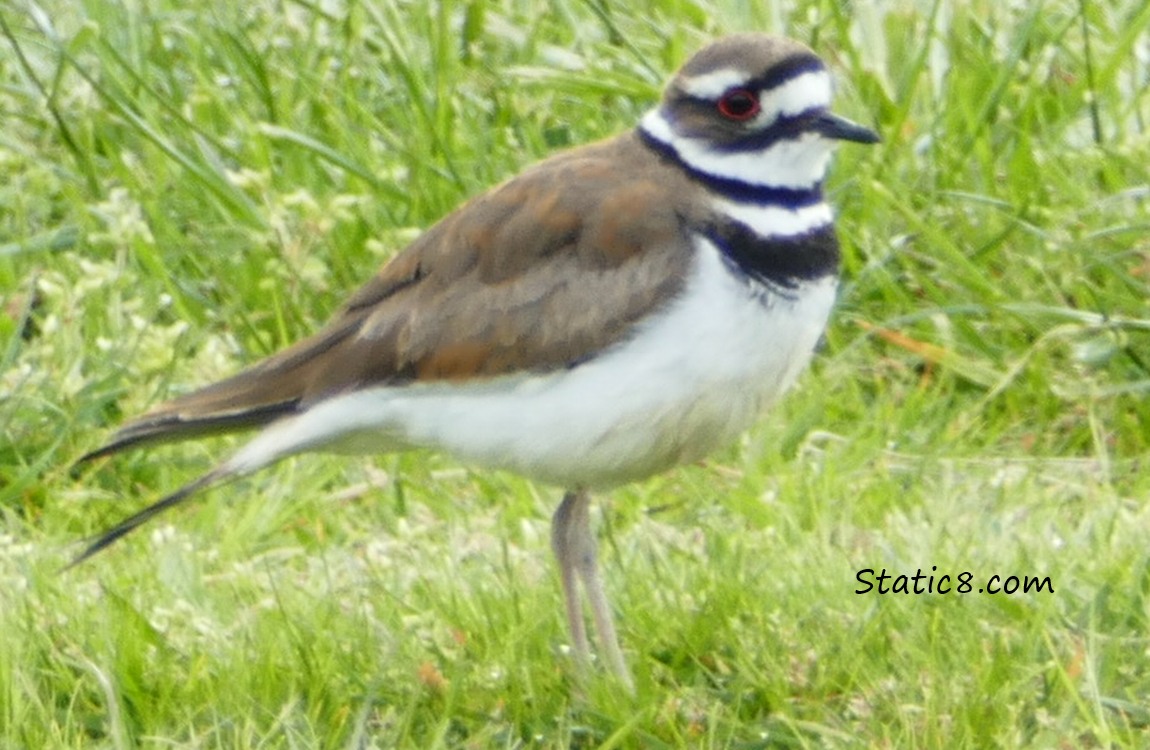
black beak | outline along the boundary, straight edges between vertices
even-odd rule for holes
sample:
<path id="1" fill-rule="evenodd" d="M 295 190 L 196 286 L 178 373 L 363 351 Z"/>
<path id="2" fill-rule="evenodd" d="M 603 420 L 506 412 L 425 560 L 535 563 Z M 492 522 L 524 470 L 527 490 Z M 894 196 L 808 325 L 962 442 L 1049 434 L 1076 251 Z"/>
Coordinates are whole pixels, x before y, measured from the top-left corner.
<path id="1" fill-rule="evenodd" d="M 867 144 L 879 143 L 881 139 L 877 133 L 866 127 L 847 119 L 829 112 L 825 112 L 817 116 L 811 129 L 830 139 Z"/>

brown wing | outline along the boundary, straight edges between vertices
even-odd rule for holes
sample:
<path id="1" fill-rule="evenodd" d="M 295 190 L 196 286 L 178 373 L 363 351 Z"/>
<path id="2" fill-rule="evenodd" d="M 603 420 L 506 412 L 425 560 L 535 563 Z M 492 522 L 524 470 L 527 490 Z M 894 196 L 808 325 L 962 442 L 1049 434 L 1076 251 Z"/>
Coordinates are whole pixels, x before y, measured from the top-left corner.
<path id="1" fill-rule="evenodd" d="M 440 222 L 400 254 L 349 299 L 342 311 L 321 331 L 230 378 L 175 399 L 123 427 L 106 446 L 84 457 L 93 458 L 136 444 L 260 426 L 331 395 L 352 389 L 424 381 L 488 378 L 524 371 L 542 372 L 573 366 L 626 337 L 634 324 L 676 294 L 684 282 L 690 248 L 676 210 L 684 185 L 669 184 L 666 172 L 632 134 L 558 156 L 475 199 Z"/>

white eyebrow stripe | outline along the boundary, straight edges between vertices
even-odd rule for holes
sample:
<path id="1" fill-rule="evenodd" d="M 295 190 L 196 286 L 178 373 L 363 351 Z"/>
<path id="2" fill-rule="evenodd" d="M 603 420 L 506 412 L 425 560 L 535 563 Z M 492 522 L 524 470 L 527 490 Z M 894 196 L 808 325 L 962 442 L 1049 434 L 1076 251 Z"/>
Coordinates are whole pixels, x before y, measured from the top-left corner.
<path id="1" fill-rule="evenodd" d="M 746 71 L 730 68 L 725 68 L 695 76 L 686 76 L 680 79 L 680 88 L 687 94 L 693 97 L 707 99 L 717 99 L 725 92 L 740 85 L 745 85 L 751 76 Z"/>

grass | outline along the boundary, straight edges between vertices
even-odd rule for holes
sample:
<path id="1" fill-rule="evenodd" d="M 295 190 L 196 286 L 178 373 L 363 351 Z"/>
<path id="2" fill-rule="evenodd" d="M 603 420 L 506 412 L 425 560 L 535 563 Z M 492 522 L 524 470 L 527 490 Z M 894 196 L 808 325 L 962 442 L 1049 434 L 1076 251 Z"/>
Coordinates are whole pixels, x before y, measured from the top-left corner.
<path id="1" fill-rule="evenodd" d="M 1149 7 L 1138 0 L 953 3 L 801 1 L 779 5 L 661 0 L 636 11 L 598 0 L 568 5 L 526 0 L 419 3 L 9 1 L 0 7 L 0 436 L 0 746 L 7 748 L 699 747 L 1134 748 L 1150 745 L 1150 479 L 1143 468 L 1150 445 L 1150 180 Z M 842 148 L 831 181 L 845 254 L 842 296 L 825 348 L 796 391 L 740 443 L 707 462 L 613 492 L 598 504 L 605 571 L 639 689 L 633 699 L 604 677 L 578 688 L 571 671 L 546 526 L 559 492 L 427 454 L 360 459 L 303 457 L 211 494 L 75 571 L 58 573 L 79 540 L 189 478 L 228 451 L 228 441 L 160 448 L 73 471 L 70 465 L 120 421 L 165 397 L 231 372 L 313 329 L 382 261 L 459 202 L 543 155 L 628 128 L 655 101 L 663 79 L 707 38 L 749 27 L 806 39 L 829 60 L 840 81 L 839 110 L 882 130 L 881 146 Z M 887 572 L 1050 577 L 1053 593 L 856 595 L 859 570 Z"/>

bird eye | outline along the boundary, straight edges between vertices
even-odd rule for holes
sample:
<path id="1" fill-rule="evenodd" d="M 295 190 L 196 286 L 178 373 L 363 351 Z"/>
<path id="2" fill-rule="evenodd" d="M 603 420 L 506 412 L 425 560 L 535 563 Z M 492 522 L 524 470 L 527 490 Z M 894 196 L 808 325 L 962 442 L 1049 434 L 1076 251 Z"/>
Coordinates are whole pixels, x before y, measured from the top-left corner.
<path id="1" fill-rule="evenodd" d="M 760 110 L 759 100 L 753 92 L 746 89 L 733 89 L 723 94 L 717 103 L 719 113 L 728 119 L 736 121 L 745 121 L 755 116 Z"/>

